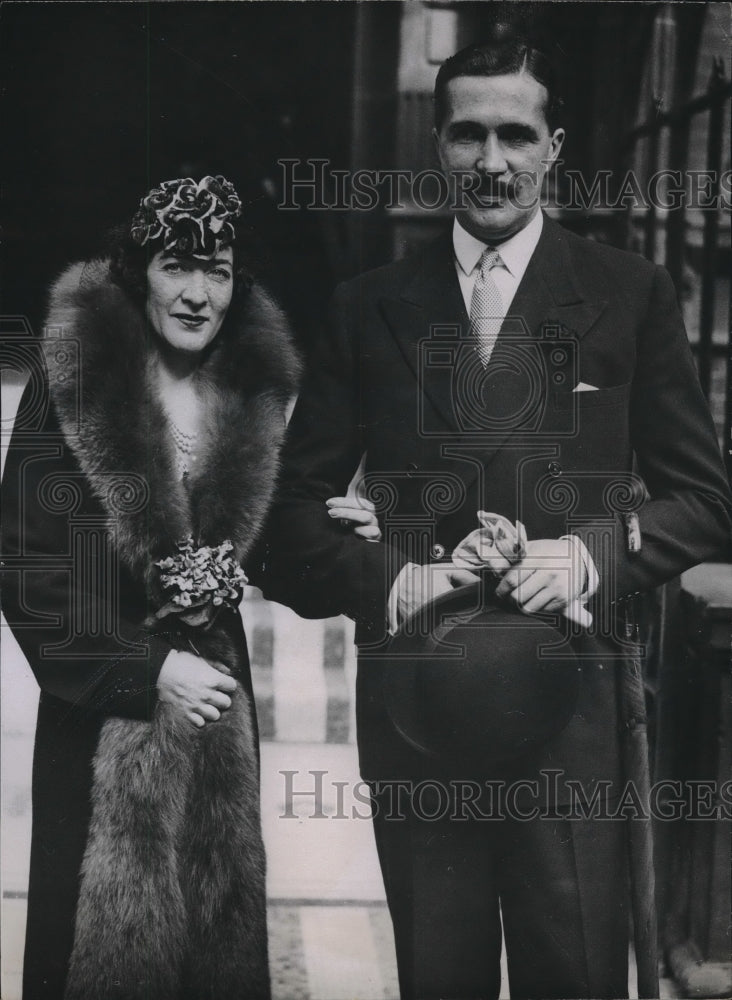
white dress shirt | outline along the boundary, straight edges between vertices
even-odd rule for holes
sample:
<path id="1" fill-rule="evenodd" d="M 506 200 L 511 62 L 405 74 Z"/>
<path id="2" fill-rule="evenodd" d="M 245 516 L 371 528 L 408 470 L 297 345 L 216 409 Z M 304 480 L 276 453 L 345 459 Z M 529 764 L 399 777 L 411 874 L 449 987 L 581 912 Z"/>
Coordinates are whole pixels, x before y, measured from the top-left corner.
<path id="1" fill-rule="evenodd" d="M 491 275 L 500 293 L 503 309 L 500 319 L 504 319 L 509 312 L 513 299 L 539 241 L 543 227 L 543 214 L 539 210 L 526 226 L 503 243 L 493 245 L 500 255 L 501 263 L 492 268 Z M 453 243 L 456 271 L 467 314 L 470 315 L 473 290 L 479 269 L 479 261 L 487 245 L 468 233 L 461 225 L 456 216 L 453 226 Z M 596 591 L 599 585 L 599 576 L 592 557 L 579 536 L 561 536 L 567 538 L 574 544 L 581 558 L 586 572 L 585 587 L 578 600 L 582 606 Z M 394 582 L 388 598 L 388 617 L 389 631 L 392 635 L 399 626 L 398 602 L 401 589 L 405 584 L 406 576 L 420 571 L 420 567 L 409 563 L 404 566 Z"/>
<path id="2" fill-rule="evenodd" d="M 491 277 L 495 283 L 501 296 L 503 307 L 501 320 L 507 315 L 516 292 L 538 243 L 543 227 L 543 215 L 538 211 L 533 219 L 520 231 L 496 247 L 502 262 L 491 269 Z M 478 273 L 478 265 L 486 245 L 467 232 L 455 217 L 453 228 L 453 242 L 456 270 L 467 313 L 470 315 L 473 290 Z"/>

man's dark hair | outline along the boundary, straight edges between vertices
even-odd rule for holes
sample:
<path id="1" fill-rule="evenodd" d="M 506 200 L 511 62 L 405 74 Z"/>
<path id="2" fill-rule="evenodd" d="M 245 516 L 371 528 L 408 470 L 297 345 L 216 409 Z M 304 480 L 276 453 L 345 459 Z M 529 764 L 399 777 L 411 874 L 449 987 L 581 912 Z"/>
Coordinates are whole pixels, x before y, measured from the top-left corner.
<path id="1" fill-rule="evenodd" d="M 444 62 L 437 75 L 434 91 L 434 107 L 435 125 L 438 131 L 442 127 L 447 111 L 447 83 L 457 77 L 464 76 L 483 77 L 518 73 L 525 71 L 546 88 L 548 95 L 545 110 L 545 115 L 550 132 L 555 130 L 562 103 L 558 90 L 557 76 L 551 58 L 547 52 L 534 46 L 525 38 L 509 38 L 496 41 L 475 44 L 459 51 Z"/>

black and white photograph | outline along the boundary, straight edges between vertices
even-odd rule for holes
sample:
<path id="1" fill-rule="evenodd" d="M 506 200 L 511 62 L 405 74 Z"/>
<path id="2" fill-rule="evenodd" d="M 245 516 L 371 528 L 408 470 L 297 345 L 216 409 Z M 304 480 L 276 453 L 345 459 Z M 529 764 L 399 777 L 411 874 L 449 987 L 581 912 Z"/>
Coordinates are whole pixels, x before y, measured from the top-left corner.
<path id="1" fill-rule="evenodd" d="M 0 998 L 7 1000 L 701 1000 L 732 996 L 732 489 L 732 357 L 730 353 L 732 12 L 730 3 L 514 0 L 172 0 L 92 2 L 7 0 L 0 6 L 0 332 L 2 499 L 0 558 Z"/>

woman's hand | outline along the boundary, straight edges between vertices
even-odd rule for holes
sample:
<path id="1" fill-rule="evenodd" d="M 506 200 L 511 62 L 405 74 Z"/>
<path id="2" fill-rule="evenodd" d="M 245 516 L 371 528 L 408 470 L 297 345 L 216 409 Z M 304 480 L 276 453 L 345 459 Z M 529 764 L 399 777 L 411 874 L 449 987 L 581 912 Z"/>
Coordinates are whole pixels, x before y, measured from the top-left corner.
<path id="1" fill-rule="evenodd" d="M 354 533 L 359 536 L 369 541 L 378 541 L 382 538 L 373 503 L 365 498 L 348 496 L 331 498 L 326 501 L 329 515 L 333 518 L 338 519 L 346 527 L 354 526 Z"/>
<path id="2" fill-rule="evenodd" d="M 236 680 L 213 667 L 205 660 L 188 652 L 172 650 L 165 659 L 158 677 L 157 686 L 160 701 L 171 705 L 180 711 L 191 723 L 200 728 L 207 722 L 216 721 L 231 705 L 231 694 L 236 690 Z"/>

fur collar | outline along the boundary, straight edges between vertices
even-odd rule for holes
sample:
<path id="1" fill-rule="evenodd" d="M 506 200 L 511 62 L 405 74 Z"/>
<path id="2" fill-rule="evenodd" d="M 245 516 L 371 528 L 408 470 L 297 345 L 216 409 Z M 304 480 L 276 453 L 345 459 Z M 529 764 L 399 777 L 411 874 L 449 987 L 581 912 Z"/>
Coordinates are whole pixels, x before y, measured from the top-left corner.
<path id="1" fill-rule="evenodd" d="M 275 486 L 279 449 L 284 435 L 286 406 L 295 389 L 300 366 L 285 316 L 260 285 L 253 286 L 243 303 L 234 303 L 196 378 L 204 398 L 204 424 L 197 464 L 185 486 L 176 475 L 168 421 L 154 390 L 148 327 L 140 308 L 109 277 L 108 262 L 101 260 L 71 265 L 52 287 L 45 337 L 45 349 L 51 395 L 67 442 L 106 513 L 120 557 L 132 576 L 150 589 L 154 576 L 152 562 L 174 551 L 175 543 L 191 533 L 199 544 L 215 544 L 231 538 L 239 561 L 245 557 L 260 529 Z M 78 342 L 79 367 L 68 371 L 67 352 L 59 351 L 58 331 Z"/>

